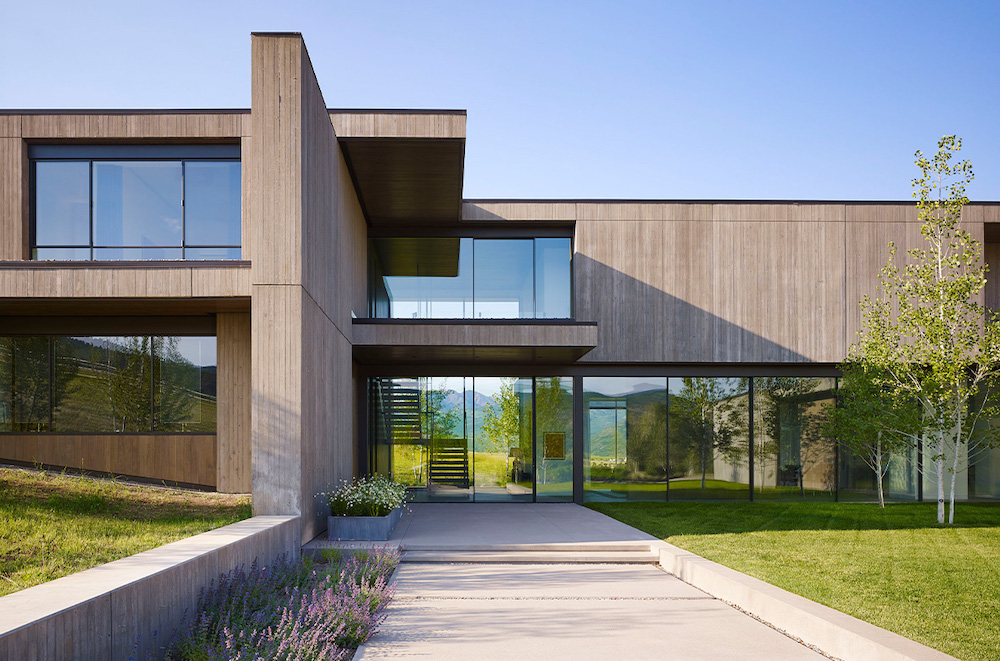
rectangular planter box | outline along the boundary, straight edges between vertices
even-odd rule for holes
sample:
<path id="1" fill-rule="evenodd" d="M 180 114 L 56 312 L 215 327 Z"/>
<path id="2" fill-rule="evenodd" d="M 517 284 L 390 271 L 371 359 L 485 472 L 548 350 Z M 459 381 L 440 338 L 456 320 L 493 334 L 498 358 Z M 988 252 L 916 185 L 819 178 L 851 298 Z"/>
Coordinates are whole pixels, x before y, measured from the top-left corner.
<path id="1" fill-rule="evenodd" d="M 328 540 L 387 540 L 400 519 L 403 511 L 402 507 L 397 507 L 388 515 L 381 517 L 351 516 L 328 516 Z"/>

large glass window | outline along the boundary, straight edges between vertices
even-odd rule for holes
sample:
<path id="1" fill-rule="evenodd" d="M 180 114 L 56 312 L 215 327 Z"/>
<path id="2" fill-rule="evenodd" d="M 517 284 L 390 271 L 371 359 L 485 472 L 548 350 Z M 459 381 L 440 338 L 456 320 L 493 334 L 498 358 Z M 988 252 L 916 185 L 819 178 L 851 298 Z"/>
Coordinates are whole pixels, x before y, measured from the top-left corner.
<path id="1" fill-rule="evenodd" d="M 473 390 L 465 399 L 470 400 L 474 421 L 473 429 L 474 445 L 475 500 L 479 502 L 500 501 L 532 501 L 532 478 L 534 474 L 532 456 L 532 379 L 509 377 L 477 377 L 468 381 Z"/>
<path id="2" fill-rule="evenodd" d="M 572 502 L 573 495 L 573 391 L 571 378 L 547 377 L 535 379 L 535 404 L 536 430 L 535 437 L 537 470 L 536 481 L 537 501 L 542 502 Z"/>
<path id="3" fill-rule="evenodd" d="M 835 378 L 780 377 L 754 377 L 754 415 L 755 497 L 771 499 L 834 499 L 836 487 L 836 451 L 834 441 L 823 434 L 824 408 L 835 404 Z"/>
<path id="4" fill-rule="evenodd" d="M 0 432 L 41 432 L 50 430 L 50 403 L 53 392 L 51 383 L 49 338 L 44 337 L 0 337 Z M 60 389 L 56 388 L 54 393 L 59 394 Z"/>
<path id="5" fill-rule="evenodd" d="M 572 378 L 561 377 L 422 377 L 418 378 L 373 378 L 369 380 L 369 428 L 372 468 L 377 473 L 390 474 L 410 488 L 413 500 L 497 502 L 572 501 L 573 491 L 573 404 Z"/>
<path id="6" fill-rule="evenodd" d="M 177 162 L 138 161 L 134 162 L 94 162 L 92 166 L 94 203 L 93 222 L 95 246 L 131 247 L 140 250 L 152 247 L 181 247 L 183 242 L 183 220 L 182 165 Z"/>
<path id="7" fill-rule="evenodd" d="M 670 500 L 749 499 L 749 379 L 709 377 L 669 378 L 669 496 Z"/>
<path id="8" fill-rule="evenodd" d="M 667 459 L 667 378 L 583 377 L 584 416 L 583 461 L 585 501 L 666 500 L 668 474 Z"/>
<path id="9" fill-rule="evenodd" d="M 33 221 L 32 258 L 40 260 L 109 260 L 240 259 L 241 248 L 241 166 L 238 158 L 214 158 L 213 153 L 228 154 L 232 149 L 199 150 L 200 158 L 174 158 L 182 148 L 158 149 L 150 147 L 148 157 L 134 158 L 130 155 L 142 153 L 134 148 L 93 147 L 96 157 L 88 157 L 85 147 L 64 148 L 40 147 L 40 154 L 33 159 Z"/>
<path id="10" fill-rule="evenodd" d="M 534 268 L 535 272 L 535 318 L 570 318 L 572 314 L 572 284 L 571 263 L 572 251 L 569 239 L 551 238 L 539 238 L 534 240 L 535 256 Z"/>
<path id="11" fill-rule="evenodd" d="M 37 245 L 67 245 L 90 246 L 90 162 L 42 162 L 35 163 L 35 240 Z"/>
<path id="12" fill-rule="evenodd" d="M 369 246 L 369 313 L 373 318 L 460 319 L 572 318 L 571 263 L 572 251 L 570 238 L 483 239 L 442 237 L 438 238 L 398 238 L 372 239 Z"/>
<path id="13" fill-rule="evenodd" d="M 474 252 L 474 301 L 473 314 L 475 318 L 497 319 L 504 318 L 534 318 L 534 285 L 533 244 L 531 239 L 501 240 L 477 240 L 473 242 Z"/>
<path id="14" fill-rule="evenodd" d="M 392 475 L 410 486 L 415 500 L 454 501 L 570 501 L 574 495 L 574 452 L 580 451 L 582 498 L 587 501 L 674 500 L 876 500 L 873 470 L 823 433 L 827 413 L 836 403 L 837 378 L 829 377 L 625 377 L 583 376 L 579 391 L 569 377 L 471 377 L 369 378 L 369 462 L 373 471 Z M 57 430 L 87 369 L 102 394 L 110 389 L 99 368 L 56 368 L 51 392 L 37 387 L 47 373 L 45 338 L 3 338 L 0 382 L 18 384 L 0 392 L 1 429 L 46 429 L 48 396 L 55 402 Z M 214 394 L 202 369 L 201 392 L 196 392 L 192 365 L 207 364 L 215 358 L 195 358 L 178 344 L 176 358 L 167 338 L 152 338 L 152 388 L 170 392 L 186 413 L 170 417 L 162 404 L 154 403 L 153 419 L 182 420 L 188 429 L 198 427 L 197 414 L 214 421 Z M 1000 449 L 984 448 L 959 465 L 970 498 L 1000 499 Z M 930 456 L 915 446 L 893 457 L 884 483 L 888 499 L 915 500 L 922 490 L 919 464 Z M 123 373 L 117 378 L 141 392 L 150 367 L 121 347 L 135 346 L 144 355 L 141 338 L 118 338 L 114 356 L 90 362 L 117 363 Z M 77 416 L 94 415 L 101 407 L 92 401 L 76 406 Z M 574 402 L 581 407 L 581 428 L 574 427 Z M 162 378 L 167 363 L 179 376 Z M 98 355 L 107 345 L 92 342 Z M 923 477 L 925 495 L 931 489 Z"/>
<path id="15" fill-rule="evenodd" d="M 0 432 L 25 432 L 46 431 L 72 433 L 167 432 L 214 432 L 216 428 L 216 339 L 212 337 L 125 336 L 121 337 L 0 337 Z"/>

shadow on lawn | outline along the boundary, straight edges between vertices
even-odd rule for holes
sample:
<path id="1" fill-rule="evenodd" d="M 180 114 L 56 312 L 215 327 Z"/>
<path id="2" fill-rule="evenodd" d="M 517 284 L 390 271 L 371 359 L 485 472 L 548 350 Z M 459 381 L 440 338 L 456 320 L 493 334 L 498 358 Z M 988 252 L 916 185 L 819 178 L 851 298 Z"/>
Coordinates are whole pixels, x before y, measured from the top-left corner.
<path id="1" fill-rule="evenodd" d="M 7 505 L 47 512 L 62 517 L 90 515 L 137 521 L 186 519 L 247 518 L 251 515 L 249 499 L 215 494 L 142 486 L 107 478 L 98 479 L 38 471 L 18 470 L 0 471 L 0 506 Z"/>
<path id="2" fill-rule="evenodd" d="M 660 538 L 682 535 L 702 535 L 744 533 L 757 531 L 892 530 L 944 528 L 948 529 L 1000 527 L 1000 503 L 959 503 L 956 508 L 956 524 L 936 524 L 936 503 L 894 503 L 881 510 L 876 504 L 848 503 L 759 502 L 753 503 L 672 502 L 664 503 L 588 503 L 588 507 Z"/>

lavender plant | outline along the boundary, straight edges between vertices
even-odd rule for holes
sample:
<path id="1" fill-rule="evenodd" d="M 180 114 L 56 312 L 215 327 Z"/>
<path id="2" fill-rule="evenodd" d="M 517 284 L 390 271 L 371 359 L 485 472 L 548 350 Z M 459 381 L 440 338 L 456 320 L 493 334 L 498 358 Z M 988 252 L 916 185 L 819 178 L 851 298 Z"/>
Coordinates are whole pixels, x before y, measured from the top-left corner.
<path id="1" fill-rule="evenodd" d="M 290 561 L 284 556 L 265 568 L 255 562 L 247 572 L 241 568 L 225 574 L 200 594 L 197 611 L 186 617 L 167 650 L 167 661 L 336 661 L 350 658 L 353 650 L 375 633 L 394 591 L 388 580 L 398 561 L 398 551 L 378 549 L 323 565 L 315 565 L 306 558 Z"/>

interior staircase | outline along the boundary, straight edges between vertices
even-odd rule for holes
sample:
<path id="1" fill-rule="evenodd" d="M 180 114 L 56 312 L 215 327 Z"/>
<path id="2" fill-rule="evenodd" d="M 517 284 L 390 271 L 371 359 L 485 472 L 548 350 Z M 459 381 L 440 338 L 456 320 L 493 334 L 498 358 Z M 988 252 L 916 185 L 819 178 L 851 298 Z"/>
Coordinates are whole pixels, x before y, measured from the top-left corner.
<path id="1" fill-rule="evenodd" d="M 428 476 L 431 483 L 437 486 L 450 486 L 465 489 L 470 486 L 470 465 L 468 444 L 465 438 L 427 439 L 421 423 L 421 400 L 418 380 L 380 379 L 378 395 L 380 399 L 379 405 L 385 413 L 386 433 L 392 444 L 429 445 Z"/>
<path id="2" fill-rule="evenodd" d="M 469 471 L 469 459 L 468 444 L 465 438 L 447 438 L 431 440 L 429 464 L 429 478 L 433 485 L 447 485 L 465 489 L 470 486 Z"/>
<path id="3" fill-rule="evenodd" d="M 389 379 L 381 379 L 381 405 L 385 415 L 389 437 L 393 444 L 421 444 L 422 434 L 420 416 L 420 402 L 419 387 L 416 380 L 409 380 L 405 381 Z"/>

